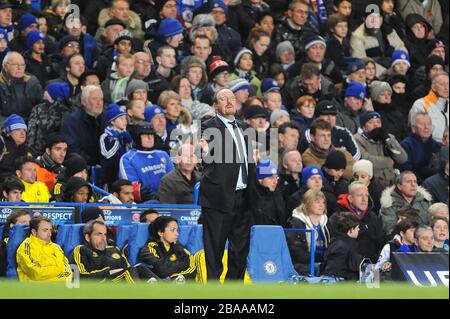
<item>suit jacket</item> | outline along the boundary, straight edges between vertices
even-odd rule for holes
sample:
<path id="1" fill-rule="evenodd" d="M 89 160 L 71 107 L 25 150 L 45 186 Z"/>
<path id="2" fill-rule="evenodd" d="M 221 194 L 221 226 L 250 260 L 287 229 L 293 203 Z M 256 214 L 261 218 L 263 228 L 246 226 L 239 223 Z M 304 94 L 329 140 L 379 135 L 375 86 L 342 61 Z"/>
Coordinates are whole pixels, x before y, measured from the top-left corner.
<path id="1" fill-rule="evenodd" d="M 226 141 L 233 143 L 232 148 L 234 154 L 237 148 L 230 133 L 222 121 L 216 116 L 202 124 L 202 137 L 208 142 L 210 150 L 208 154 L 203 156 L 203 175 L 201 180 L 201 184 L 199 198 L 199 204 L 203 207 L 219 210 L 225 212 L 233 212 L 235 197 L 235 192 L 240 170 L 240 164 L 234 161 L 231 163 L 226 163 L 225 159 L 231 155 L 224 151 Z M 248 164 L 248 181 L 255 175 L 255 164 L 250 162 L 253 156 L 252 152 L 247 154 Z M 221 136 L 215 136 L 209 132 L 205 132 L 208 128 L 217 129 Z M 248 148 L 248 139 L 244 134 L 245 145 L 246 151 Z M 244 131 L 246 127 L 238 122 L 239 127 Z M 219 158 L 217 147 L 221 147 L 222 151 Z M 219 137 L 220 141 L 213 141 Z"/>

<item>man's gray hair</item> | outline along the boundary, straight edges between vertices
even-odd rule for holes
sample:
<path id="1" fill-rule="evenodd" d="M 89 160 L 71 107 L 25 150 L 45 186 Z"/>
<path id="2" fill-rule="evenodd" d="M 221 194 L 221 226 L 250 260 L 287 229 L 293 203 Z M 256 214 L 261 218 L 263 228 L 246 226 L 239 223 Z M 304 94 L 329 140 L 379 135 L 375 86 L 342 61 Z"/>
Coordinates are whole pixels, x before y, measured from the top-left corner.
<path id="1" fill-rule="evenodd" d="M 418 112 L 414 114 L 414 122 L 412 124 L 413 127 L 416 126 L 416 121 L 418 116 L 427 116 L 431 118 L 430 114 L 427 112 L 426 112 L 420 111 L 422 112 Z"/>
<path id="2" fill-rule="evenodd" d="M 424 231 L 432 231 L 432 228 L 430 226 L 426 225 L 419 225 L 421 226 L 417 227 L 414 233 L 414 237 L 416 240 L 420 238 L 420 237 Z"/>
<path id="3" fill-rule="evenodd" d="M 82 89 L 81 96 L 81 103 L 84 105 L 83 103 L 85 102 L 92 92 L 99 90 L 103 94 L 101 87 L 93 85 L 88 85 Z"/>
<path id="4" fill-rule="evenodd" d="M 83 230 L 83 236 L 87 235 L 91 235 L 94 229 L 94 226 L 97 224 L 101 225 L 106 226 L 104 222 L 103 221 L 91 220 L 84 225 Z"/>
<path id="5" fill-rule="evenodd" d="M 8 65 L 8 62 L 11 56 L 15 54 L 20 55 L 18 56 L 22 56 L 17 52 L 15 51 L 12 51 L 8 52 L 4 58 L 2 64 L 3 69 L 7 63 Z"/>
<path id="6" fill-rule="evenodd" d="M 296 149 L 287 149 L 289 150 L 285 150 L 282 155 L 282 164 L 287 164 L 288 156 L 291 152 L 298 152 L 300 155 L 301 157 L 301 153 Z"/>
<path id="7" fill-rule="evenodd" d="M 434 84 L 438 82 L 441 76 L 444 76 L 449 77 L 449 74 L 446 72 L 439 72 L 439 73 L 435 75 L 432 79 L 432 84 Z"/>
<path id="8" fill-rule="evenodd" d="M 404 177 L 409 174 L 414 174 L 412 175 L 416 176 L 414 172 L 410 171 L 406 170 L 408 171 L 404 171 L 400 174 L 396 176 L 395 183 L 397 185 L 401 185 L 403 182 Z"/>

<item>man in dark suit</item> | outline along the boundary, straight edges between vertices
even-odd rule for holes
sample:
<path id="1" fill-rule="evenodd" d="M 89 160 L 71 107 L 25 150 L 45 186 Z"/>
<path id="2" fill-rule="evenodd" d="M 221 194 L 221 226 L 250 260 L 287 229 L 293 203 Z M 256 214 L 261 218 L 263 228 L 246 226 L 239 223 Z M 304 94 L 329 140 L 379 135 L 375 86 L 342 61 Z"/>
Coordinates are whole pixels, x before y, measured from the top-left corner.
<path id="1" fill-rule="evenodd" d="M 208 280 L 218 280 L 223 270 L 222 259 L 226 242 L 228 238 L 228 266 L 227 279 L 243 279 L 245 272 L 247 255 L 249 248 L 250 226 L 250 214 L 247 187 L 249 181 L 254 175 L 255 167 L 252 152 L 249 148 L 248 140 L 244 136 L 242 125 L 235 120 L 236 106 L 236 99 L 232 91 L 228 89 L 222 89 L 216 93 L 214 100 L 214 106 L 216 110 L 216 116 L 202 124 L 202 137 L 200 144 L 202 149 L 203 167 L 203 176 L 201 182 L 199 202 L 202 207 L 201 221 L 204 228 L 204 240 Z"/>

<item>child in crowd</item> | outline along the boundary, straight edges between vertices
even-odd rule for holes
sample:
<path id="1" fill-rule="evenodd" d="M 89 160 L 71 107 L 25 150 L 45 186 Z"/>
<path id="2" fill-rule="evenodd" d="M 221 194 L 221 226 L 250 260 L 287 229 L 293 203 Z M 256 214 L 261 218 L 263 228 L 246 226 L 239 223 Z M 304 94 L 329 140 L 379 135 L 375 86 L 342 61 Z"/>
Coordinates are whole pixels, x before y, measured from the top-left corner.
<path id="1" fill-rule="evenodd" d="M 325 265 L 323 274 L 326 276 L 341 277 L 347 280 L 356 280 L 359 276 L 359 268 L 363 258 L 358 253 L 358 244 L 356 240 L 359 233 L 359 217 L 349 212 L 343 212 L 338 215 L 336 225 L 337 235 L 333 238 L 324 255 Z"/>
<path id="2" fill-rule="evenodd" d="M 134 57 L 130 54 L 120 54 L 117 59 L 117 72 L 112 73 L 102 84 L 102 89 L 104 93 L 105 101 L 110 102 L 116 103 L 126 99 L 127 86 L 128 86 L 132 78 L 131 77 L 134 71 Z"/>
<path id="3" fill-rule="evenodd" d="M 282 99 L 280 91 L 281 89 L 278 84 L 273 78 L 267 78 L 262 81 L 261 87 L 261 91 L 263 96 L 264 103 L 264 107 L 270 112 L 279 110 L 283 108 L 282 103 Z"/>
<path id="4" fill-rule="evenodd" d="M 107 120 L 109 125 L 100 137 L 100 144 L 102 168 L 103 176 L 101 185 L 107 184 L 110 187 L 117 178 L 117 174 L 119 170 L 119 163 L 121 156 L 131 149 L 132 144 L 132 140 L 131 136 L 127 130 L 127 120 L 126 113 L 121 110 L 118 104 L 110 104 L 107 109 Z"/>
<path id="5" fill-rule="evenodd" d="M 399 249 L 402 244 L 410 245 L 414 245 L 414 233 L 419 224 L 414 218 L 407 218 L 400 221 L 397 225 L 397 233 L 392 240 L 387 243 L 383 248 L 381 252 L 377 263 L 374 269 L 381 269 L 384 271 L 390 270 L 392 266 L 390 262 L 391 258 L 391 254 Z"/>
<path id="6" fill-rule="evenodd" d="M 348 18 L 340 14 L 333 14 L 328 17 L 329 39 L 327 43 L 326 57 L 331 60 L 342 70 L 346 70 L 346 65 L 345 58 L 351 56 L 350 51 L 350 43 L 348 35 Z"/>

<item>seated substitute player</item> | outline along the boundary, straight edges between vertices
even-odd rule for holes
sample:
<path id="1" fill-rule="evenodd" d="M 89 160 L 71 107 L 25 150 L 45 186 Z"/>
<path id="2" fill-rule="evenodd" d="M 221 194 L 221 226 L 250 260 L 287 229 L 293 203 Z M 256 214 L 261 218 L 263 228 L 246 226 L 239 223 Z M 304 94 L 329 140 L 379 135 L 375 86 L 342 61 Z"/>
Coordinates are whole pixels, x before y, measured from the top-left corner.
<path id="1" fill-rule="evenodd" d="M 30 281 L 40 281 L 63 282 L 72 278 L 72 271 L 61 247 L 51 241 L 52 231 L 53 227 L 50 219 L 40 216 L 36 216 L 31 219 L 29 223 L 31 231 L 31 235 L 26 239 L 22 243 L 19 247 L 16 254 L 17 266 L 17 270 L 19 281 L 25 282 Z"/>
<path id="2" fill-rule="evenodd" d="M 107 246 L 107 228 L 104 222 L 97 220 L 90 220 L 83 228 L 84 243 L 76 247 L 69 257 L 71 264 L 76 264 L 80 272 L 81 278 L 98 279 L 101 281 L 111 280 L 113 282 L 125 281 L 132 284 L 137 278 L 149 279 L 156 276 L 151 272 L 149 268 L 144 265 L 138 264 L 134 266 L 130 266 L 127 259 L 116 246 Z"/>
<path id="3" fill-rule="evenodd" d="M 178 242 L 178 224 L 175 218 L 168 216 L 158 216 L 149 226 L 150 238 L 154 238 L 149 241 L 141 250 L 139 256 L 139 261 L 153 267 L 152 271 L 161 278 L 166 279 L 183 280 L 183 278 L 192 279 L 196 277 L 196 270 L 194 258 L 186 248 Z"/>

